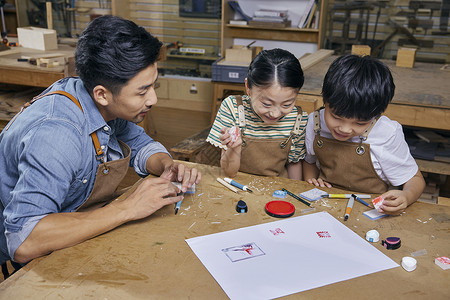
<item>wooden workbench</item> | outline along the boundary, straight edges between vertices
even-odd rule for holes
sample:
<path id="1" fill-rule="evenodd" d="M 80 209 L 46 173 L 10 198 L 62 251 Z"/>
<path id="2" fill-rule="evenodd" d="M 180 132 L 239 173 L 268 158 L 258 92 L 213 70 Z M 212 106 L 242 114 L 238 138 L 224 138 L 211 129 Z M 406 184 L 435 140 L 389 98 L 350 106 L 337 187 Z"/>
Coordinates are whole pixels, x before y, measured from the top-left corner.
<path id="1" fill-rule="evenodd" d="M 422 63 L 416 63 L 414 68 L 403 68 L 395 66 L 395 61 L 389 60 L 382 60 L 391 69 L 396 87 L 394 98 L 392 102 L 385 113 L 390 118 L 397 121 L 403 125 L 435 129 L 450 130 L 450 71 L 441 70 L 442 65 L 438 64 Z M 318 63 L 305 70 L 305 82 L 297 98 L 297 102 L 308 112 L 312 109 L 322 106 L 321 90 L 324 77 L 331 63 L 338 56 L 331 56 L 324 59 Z M 215 114 L 222 98 L 225 90 L 245 91 L 244 84 L 218 82 L 214 82 L 214 95 L 212 107 L 212 121 L 214 121 Z M 311 107 L 310 103 L 311 101 L 316 102 Z"/>
<path id="2" fill-rule="evenodd" d="M 307 183 L 286 179 L 261 177 L 238 173 L 237 181 L 250 185 L 254 193 L 233 193 L 218 183 L 215 178 L 225 176 L 219 168 L 205 165 L 195 165 L 203 173 L 203 180 L 196 188 L 196 193 L 185 197 L 180 212 L 174 216 L 174 206 L 165 207 L 146 219 L 126 224 L 107 233 L 70 248 L 57 251 L 43 258 L 33 261 L 0 285 L 0 298 L 5 299 L 166 299 L 227 299 L 226 295 L 186 243 L 185 239 L 279 220 L 264 213 L 264 204 L 271 200 L 273 191 L 284 187 L 296 193 L 312 189 Z M 378 230 L 382 239 L 392 235 L 402 238 L 402 247 L 396 250 L 387 250 L 378 243 L 372 245 L 400 264 L 403 256 L 410 256 L 412 252 L 425 249 L 427 254 L 416 257 L 418 264 L 417 270 L 409 273 L 399 267 L 287 296 L 286 299 L 379 299 L 388 296 L 392 299 L 406 298 L 447 299 L 450 294 L 450 273 L 433 264 L 436 256 L 450 256 L 450 207 L 415 202 L 402 216 L 385 218 L 373 221 L 361 215 L 368 208 L 356 202 L 350 217 L 344 224 L 363 238 L 370 229 Z M 320 201 L 315 206 L 317 211 L 326 211 L 342 222 L 347 200 Z M 245 214 L 236 214 L 235 207 L 239 199 L 245 200 L 250 210 Z M 295 216 L 302 215 L 301 210 L 308 207 L 292 198 L 285 198 L 296 206 Z M 339 190 L 323 189 L 334 193 Z"/>
<path id="3" fill-rule="evenodd" d="M 62 78 L 75 75 L 74 64 L 74 54 L 75 48 L 71 46 L 58 44 L 58 50 L 49 50 L 45 51 L 18 47 L 14 47 L 8 50 L 2 51 L 0 53 L 0 82 L 3 83 L 41 87 L 47 87 L 56 81 Z M 26 62 L 20 62 L 16 59 L 23 57 L 32 57 L 36 58 L 41 57 L 45 58 L 52 55 L 57 55 L 62 58 L 60 66 L 49 68 L 36 66 Z"/>
<path id="4" fill-rule="evenodd" d="M 403 125 L 436 129 L 450 130 L 450 71 L 441 70 L 442 64 L 420 63 L 416 63 L 414 68 L 404 68 L 395 66 L 395 61 L 391 60 L 382 60 L 390 69 L 392 73 L 396 87 L 394 97 L 385 114 L 390 118 L 397 121 Z M 320 96 L 324 77 L 330 65 L 337 56 L 330 56 L 305 71 L 305 83 L 301 91 L 303 94 L 316 96 Z"/>

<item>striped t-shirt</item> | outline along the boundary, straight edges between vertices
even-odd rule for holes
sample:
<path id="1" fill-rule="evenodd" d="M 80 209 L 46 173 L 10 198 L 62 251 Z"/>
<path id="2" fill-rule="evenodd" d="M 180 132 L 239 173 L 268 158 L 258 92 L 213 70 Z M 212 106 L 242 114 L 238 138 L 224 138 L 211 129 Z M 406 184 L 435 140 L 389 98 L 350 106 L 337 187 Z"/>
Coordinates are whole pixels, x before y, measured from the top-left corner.
<path id="1" fill-rule="evenodd" d="M 246 124 L 245 135 L 249 137 L 261 139 L 287 139 L 293 128 L 297 117 L 298 111 L 295 106 L 290 113 L 285 116 L 275 124 L 267 124 L 256 114 L 251 106 L 250 96 L 242 96 L 245 113 L 245 120 Z M 222 145 L 219 138 L 221 134 L 220 129 L 225 127 L 230 128 L 234 126 L 238 126 L 238 113 L 236 96 L 230 96 L 223 100 L 218 112 L 215 120 L 206 141 L 215 146 L 226 150 L 226 146 Z M 304 158 L 306 153 L 305 146 L 305 130 L 308 119 L 308 114 L 303 111 L 300 127 L 300 134 L 293 136 L 291 146 L 288 158 L 288 163 L 295 163 Z"/>

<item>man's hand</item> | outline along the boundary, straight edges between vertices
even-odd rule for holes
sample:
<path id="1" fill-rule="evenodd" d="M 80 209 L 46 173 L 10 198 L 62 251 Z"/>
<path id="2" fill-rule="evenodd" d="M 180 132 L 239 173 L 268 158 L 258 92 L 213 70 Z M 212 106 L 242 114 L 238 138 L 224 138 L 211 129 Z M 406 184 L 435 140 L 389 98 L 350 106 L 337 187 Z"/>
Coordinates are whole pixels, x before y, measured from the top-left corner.
<path id="1" fill-rule="evenodd" d="M 149 216 L 164 206 L 175 203 L 183 199 L 183 195 L 177 196 L 181 191 L 167 179 L 159 178 L 145 178 L 132 194 L 125 198 L 119 201 L 113 201 L 110 205 L 127 212 L 128 220 L 137 220 Z"/>
<path id="2" fill-rule="evenodd" d="M 173 162 L 173 163 L 166 167 L 160 177 L 161 178 L 168 180 L 172 182 L 174 181 L 182 183 L 181 187 L 181 191 L 184 192 L 194 184 L 198 184 L 201 180 L 201 173 L 195 168 L 190 168 L 182 164 L 177 162 Z"/>

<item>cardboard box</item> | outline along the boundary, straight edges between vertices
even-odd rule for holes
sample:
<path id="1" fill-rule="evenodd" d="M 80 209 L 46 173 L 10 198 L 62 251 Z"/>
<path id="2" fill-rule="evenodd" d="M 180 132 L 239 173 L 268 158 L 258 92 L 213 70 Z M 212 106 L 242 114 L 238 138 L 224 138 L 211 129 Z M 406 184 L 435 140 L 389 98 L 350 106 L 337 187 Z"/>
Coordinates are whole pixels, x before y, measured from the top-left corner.
<path id="1" fill-rule="evenodd" d="M 362 56 L 366 56 L 366 55 L 370 56 L 371 54 L 371 50 L 370 46 L 366 45 L 352 45 L 351 55 L 352 54 Z"/>
<path id="2" fill-rule="evenodd" d="M 413 68 L 414 66 L 416 53 L 417 49 L 415 48 L 400 48 L 398 51 L 397 55 L 396 66 L 398 67 L 402 67 Z"/>
<path id="3" fill-rule="evenodd" d="M 57 40 L 57 35 L 55 30 L 35 27 L 19 27 L 17 29 L 19 45 L 23 47 L 28 48 L 40 50 L 53 50 L 58 49 Z"/>
<path id="4" fill-rule="evenodd" d="M 243 63 L 250 64 L 253 59 L 256 55 L 257 54 L 256 47 L 249 47 L 236 45 L 231 48 L 225 50 L 225 60 L 231 62 L 239 62 Z"/>

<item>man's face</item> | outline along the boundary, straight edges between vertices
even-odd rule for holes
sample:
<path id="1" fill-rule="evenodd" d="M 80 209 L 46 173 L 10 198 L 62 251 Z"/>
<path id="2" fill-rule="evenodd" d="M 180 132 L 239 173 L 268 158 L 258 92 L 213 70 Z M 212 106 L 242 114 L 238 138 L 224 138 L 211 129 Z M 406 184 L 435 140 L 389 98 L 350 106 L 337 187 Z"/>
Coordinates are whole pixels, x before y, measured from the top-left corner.
<path id="1" fill-rule="evenodd" d="M 123 86 L 119 94 L 113 96 L 110 92 L 108 96 L 113 98 L 105 109 L 107 115 L 105 119 L 107 121 L 114 119 L 119 118 L 136 123 L 142 122 L 144 119 L 147 113 L 153 105 L 157 103 L 157 97 L 155 91 L 155 86 L 158 75 L 157 65 L 156 63 L 144 69 L 135 76 L 129 80 L 127 84 Z"/>
<path id="2" fill-rule="evenodd" d="M 334 114 L 330 108 L 328 104 L 325 104 L 324 119 L 326 124 L 332 135 L 336 140 L 343 141 L 349 140 L 353 137 L 362 135 L 367 128 L 369 127 L 373 120 L 360 120 L 353 118 L 345 118 Z"/>
<path id="3" fill-rule="evenodd" d="M 273 124 L 277 122 L 286 115 L 290 113 L 295 105 L 295 101 L 299 90 L 288 87 L 283 87 L 278 84 L 275 84 L 265 88 L 257 87 L 247 88 L 247 93 L 251 98 L 252 107 L 256 114 L 267 124 Z"/>

